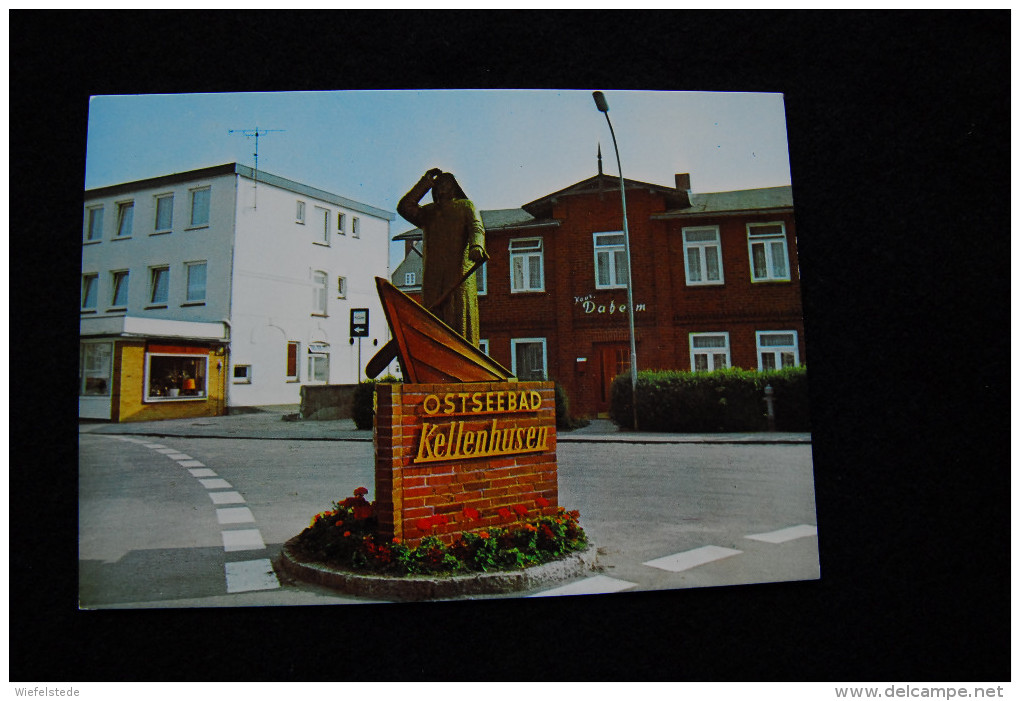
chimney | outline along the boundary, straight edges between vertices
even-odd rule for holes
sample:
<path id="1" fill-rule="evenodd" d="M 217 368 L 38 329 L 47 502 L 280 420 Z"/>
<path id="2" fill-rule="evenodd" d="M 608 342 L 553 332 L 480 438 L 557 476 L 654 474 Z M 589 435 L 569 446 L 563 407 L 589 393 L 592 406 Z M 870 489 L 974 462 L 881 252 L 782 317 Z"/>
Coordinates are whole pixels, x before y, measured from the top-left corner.
<path id="1" fill-rule="evenodd" d="M 677 173 L 675 176 L 675 182 L 677 193 L 682 203 L 681 208 L 687 208 L 691 206 L 691 182 L 689 173 Z"/>

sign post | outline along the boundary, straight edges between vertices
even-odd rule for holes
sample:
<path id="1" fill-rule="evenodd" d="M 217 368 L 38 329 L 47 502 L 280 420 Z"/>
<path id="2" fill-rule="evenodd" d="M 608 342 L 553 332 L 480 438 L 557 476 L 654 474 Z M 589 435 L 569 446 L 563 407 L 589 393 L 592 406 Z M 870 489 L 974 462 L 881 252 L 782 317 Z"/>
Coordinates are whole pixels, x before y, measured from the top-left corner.
<path id="1" fill-rule="evenodd" d="M 353 342 L 354 337 L 358 339 L 358 380 L 361 381 L 362 366 L 361 361 L 361 339 L 369 336 L 369 309 L 365 308 L 350 309 L 350 336 Z"/>

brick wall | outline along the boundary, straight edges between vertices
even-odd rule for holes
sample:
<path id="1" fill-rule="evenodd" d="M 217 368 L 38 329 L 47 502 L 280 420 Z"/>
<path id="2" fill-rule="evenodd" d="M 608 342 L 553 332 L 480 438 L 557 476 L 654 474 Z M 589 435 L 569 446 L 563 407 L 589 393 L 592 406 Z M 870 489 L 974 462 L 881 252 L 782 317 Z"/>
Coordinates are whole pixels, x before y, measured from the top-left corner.
<path id="1" fill-rule="evenodd" d="M 554 389 L 550 382 L 427 384 L 377 384 L 376 391 L 375 452 L 375 505 L 382 537 L 397 537 L 412 547 L 427 535 L 435 535 L 449 543 L 455 534 L 504 524 L 498 510 L 524 505 L 529 519 L 556 513 L 558 502 Z M 465 508 L 478 511 L 477 521 L 464 515 Z M 497 454 L 492 454 L 493 437 L 498 438 Z M 424 522 L 445 517 L 447 523 Z M 539 498 L 548 503 L 540 507 Z"/>

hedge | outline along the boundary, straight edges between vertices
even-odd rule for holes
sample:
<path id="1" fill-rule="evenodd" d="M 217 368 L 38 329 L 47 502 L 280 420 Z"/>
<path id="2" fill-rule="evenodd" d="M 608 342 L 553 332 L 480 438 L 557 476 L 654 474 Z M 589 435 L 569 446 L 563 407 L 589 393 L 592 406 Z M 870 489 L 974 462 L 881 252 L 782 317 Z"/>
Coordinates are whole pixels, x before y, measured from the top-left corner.
<path id="1" fill-rule="evenodd" d="M 808 432 L 810 428 L 806 367 L 801 366 L 765 372 L 733 368 L 709 372 L 663 370 L 639 372 L 637 383 L 637 405 L 639 429 L 645 431 L 693 433 L 716 432 L 752 432 L 769 430 L 764 388 L 771 384 L 774 399 L 775 429 L 779 431 Z M 611 388 L 610 418 L 622 427 L 633 428 L 633 414 L 631 376 L 626 374 L 616 377 Z"/>

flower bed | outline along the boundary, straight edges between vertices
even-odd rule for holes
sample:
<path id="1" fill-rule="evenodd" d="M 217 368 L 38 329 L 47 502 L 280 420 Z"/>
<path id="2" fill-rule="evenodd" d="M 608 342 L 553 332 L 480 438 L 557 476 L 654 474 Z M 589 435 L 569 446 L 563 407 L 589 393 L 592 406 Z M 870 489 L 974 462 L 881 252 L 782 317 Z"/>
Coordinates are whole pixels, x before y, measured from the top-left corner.
<path id="1" fill-rule="evenodd" d="M 462 532 L 450 546 L 433 536 L 427 536 L 414 548 L 394 539 L 383 543 L 378 536 L 374 505 L 366 500 L 367 488 L 359 487 L 352 496 L 333 504 L 331 509 L 315 515 L 310 525 L 288 544 L 301 559 L 360 573 L 392 576 L 464 574 L 522 569 L 557 560 L 587 548 L 587 537 L 578 523 L 579 513 L 560 507 L 555 515 L 523 520 L 529 510 L 523 505 L 497 511 L 505 526 Z M 422 530 L 447 523 L 448 515 L 437 514 L 417 523 Z M 483 515 L 475 509 L 464 508 L 457 521 L 478 522 Z"/>

